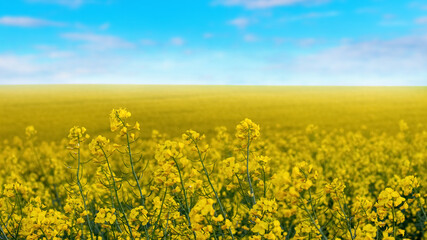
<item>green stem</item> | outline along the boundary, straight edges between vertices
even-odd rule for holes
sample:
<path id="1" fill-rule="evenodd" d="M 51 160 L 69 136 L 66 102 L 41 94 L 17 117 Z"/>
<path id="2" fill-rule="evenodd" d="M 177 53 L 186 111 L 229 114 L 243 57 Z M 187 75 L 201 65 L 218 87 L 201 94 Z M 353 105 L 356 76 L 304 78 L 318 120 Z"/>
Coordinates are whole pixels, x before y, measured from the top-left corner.
<path id="1" fill-rule="evenodd" d="M 351 239 L 352 239 L 356 238 L 354 237 L 352 232 L 351 229 L 351 223 L 349 218 L 348 218 L 346 213 L 341 204 L 340 200 L 338 199 L 339 206 L 344 215 L 347 225 L 347 227 L 351 237 Z M 335 191 L 335 193 L 337 196 L 338 198 L 338 195 Z M 345 199 L 344 200 L 345 202 Z"/>
<path id="2" fill-rule="evenodd" d="M 1 217 L 0 220 L 0 229 L 2 225 L 5 226 L 6 231 L 8 232 L 11 237 L 15 239 L 13 235 L 7 227 L 8 224 L 7 223 L 9 220 L 6 220 L 6 224 L 5 221 L 4 223 L 2 218 Z M 14 209 L 13 207 L 12 212 L 13 214 Z M 8 219 L 10 218 L 8 215 Z M 2 229 L 1 229 L 2 231 L 4 230 Z M 5 236 L 7 236 L 6 233 Z"/>
<path id="3" fill-rule="evenodd" d="M 306 206 L 303 200 L 303 198 L 302 200 L 300 196 L 300 201 L 301 201 L 304 208 L 304 209 L 309 216 L 312 223 L 319 232 L 324 240 L 327 240 L 327 238 L 324 234 L 320 227 L 318 227 L 316 222 L 312 215 Z M 311 199 L 310 200 L 311 202 Z"/>
<path id="4" fill-rule="evenodd" d="M 247 194 L 245 192 L 245 190 L 244 190 L 239 177 L 237 173 L 235 173 L 235 175 L 238 181 L 240 190 L 241 190 L 242 197 L 243 197 L 246 203 L 249 208 L 251 207 L 251 205 L 247 198 Z"/>
<path id="5" fill-rule="evenodd" d="M 169 217 L 170 212 L 168 212 L 166 221 L 166 225 L 164 230 L 162 239 L 166 239 L 168 229 Z"/>
<path id="6" fill-rule="evenodd" d="M 114 197 L 113 193 L 110 188 L 109 191 L 110 189 L 110 197 L 111 205 L 113 209 L 116 209 L 114 202 Z M 115 212 L 116 218 L 115 222 L 116 226 L 120 233 L 122 232 L 122 231 L 119 224 L 117 216 L 118 216 L 117 212 Z M 109 182 L 108 177 L 106 173 L 104 173 L 104 174 L 107 179 L 109 187 L 110 185 L 110 180 Z"/>
<path id="7" fill-rule="evenodd" d="M 394 206 L 392 206 L 392 210 L 393 222 L 393 236 L 395 240 L 396 238 L 396 226 L 395 217 L 396 219 L 395 214 L 395 210 Z"/>
<path id="8" fill-rule="evenodd" d="M 115 178 L 112 171 L 108 157 L 105 152 L 103 148 L 99 144 L 100 149 L 101 149 L 106 160 L 107 164 L 113 183 L 113 187 L 116 199 L 122 213 L 125 219 L 125 222 L 129 230 L 129 233 L 131 237 L 131 239 L 134 239 L 132 232 L 132 229 L 129 223 L 127 216 L 121 203 L 118 196 L 116 183 Z"/>
<path id="9" fill-rule="evenodd" d="M 160 220 L 164 204 L 165 199 L 167 194 L 167 187 L 165 190 L 164 196 L 163 196 L 161 205 L 158 217 L 154 225 L 154 227 L 152 231 L 151 238 L 154 239 L 154 237 L 155 231 L 158 225 L 158 223 Z"/>
<path id="10" fill-rule="evenodd" d="M 253 203 L 251 204 L 255 205 L 256 204 L 256 200 L 254 190 L 253 188 L 251 179 L 249 169 L 249 159 L 250 153 L 249 149 L 250 145 L 250 128 L 248 131 L 248 137 L 246 153 L 246 170 L 248 182 L 250 188 L 250 192 L 252 199 Z"/>
<path id="11" fill-rule="evenodd" d="M 192 139 L 198 152 L 199 158 L 201 162 L 204 172 L 207 178 L 209 184 L 211 188 L 215 195 L 217 201 L 220 207 L 221 212 L 224 219 L 225 221 L 227 218 L 227 216 L 225 212 L 222 204 L 217 192 L 214 187 L 210 179 L 209 173 L 208 172 L 204 164 L 204 161 L 201 153 L 197 143 L 194 139 Z M 231 230 L 231 228 L 228 228 L 229 232 L 232 238 L 233 240 L 234 238 L 234 236 Z"/>
<path id="12" fill-rule="evenodd" d="M 82 198 L 85 211 L 87 211 L 87 207 L 86 202 L 83 191 L 83 188 L 80 181 L 80 170 L 81 166 L 80 149 L 80 140 L 78 137 L 78 159 L 77 176 L 77 186 L 78 184 L 80 194 Z M 91 239 L 93 240 L 93 231 L 89 217 L 88 213 L 86 216 L 90 232 Z M 82 231 L 84 231 L 83 228 Z M 82 171 L 83 173 L 83 170 Z"/>
<path id="13" fill-rule="evenodd" d="M 21 203 L 21 199 L 18 192 L 17 192 L 15 188 L 14 191 L 16 195 L 16 199 L 20 214 L 20 219 L 15 235 L 16 235 L 15 239 L 16 237 L 16 240 L 19 235 L 19 231 L 21 227 L 23 216 L 22 208 Z"/>
<path id="14" fill-rule="evenodd" d="M 265 171 L 264 166 L 262 166 L 263 174 L 263 178 L 264 192 L 264 198 L 266 198 L 266 175 Z"/>
<path id="15" fill-rule="evenodd" d="M 190 229 L 192 228 L 191 222 L 189 214 L 190 214 L 190 205 L 189 207 L 187 196 L 185 187 L 183 178 L 181 172 L 181 170 L 177 161 L 175 158 L 172 158 L 175 163 L 176 167 L 178 171 L 182 188 L 182 190 L 184 194 L 185 201 L 185 205 L 186 211 L 184 211 L 189 225 Z M 193 234 L 195 239 L 197 238 L 195 233 L 193 230 Z"/>
<path id="16" fill-rule="evenodd" d="M 424 215 L 424 219 L 427 220 L 426 212 L 425 211 L 419 198 L 417 198 L 418 203 L 423 214 Z"/>
<path id="17" fill-rule="evenodd" d="M 142 206 L 145 206 L 145 197 L 142 192 L 141 186 L 140 185 L 139 180 L 135 171 L 134 166 L 132 155 L 129 138 L 129 134 L 126 130 L 127 141 L 127 145 L 130 162 L 132 173 L 137 184 L 138 189 L 140 194 L 141 202 Z"/>
<path id="18" fill-rule="evenodd" d="M 2 226 L 0 224 L 0 231 L 1 231 L 5 238 L 5 240 L 8 240 L 8 238 L 4 231 L 3 230 Z"/>

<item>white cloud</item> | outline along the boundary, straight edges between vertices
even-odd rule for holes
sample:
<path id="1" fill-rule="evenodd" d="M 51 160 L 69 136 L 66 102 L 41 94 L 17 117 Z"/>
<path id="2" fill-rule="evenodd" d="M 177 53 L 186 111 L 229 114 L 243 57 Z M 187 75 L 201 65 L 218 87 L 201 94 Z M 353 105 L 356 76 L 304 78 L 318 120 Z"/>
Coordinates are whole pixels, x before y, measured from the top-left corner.
<path id="1" fill-rule="evenodd" d="M 240 17 L 241 18 L 236 18 L 232 20 L 231 20 L 228 22 L 229 24 L 237 27 L 242 29 L 247 27 L 250 23 L 250 20 L 248 18 Z"/>
<path id="2" fill-rule="evenodd" d="M 204 33 L 203 36 L 204 39 L 209 39 L 214 37 L 214 34 L 210 33 Z"/>
<path id="3" fill-rule="evenodd" d="M 24 16 L 5 16 L 0 18 L 0 25 L 12 26 L 21 27 L 32 27 L 53 26 L 64 26 L 65 24 L 63 23 L 50 21 L 42 19 L 35 18 Z"/>
<path id="4" fill-rule="evenodd" d="M 149 39 L 143 39 L 139 42 L 144 46 L 153 46 L 157 44 L 158 43 L 153 40 Z"/>
<path id="5" fill-rule="evenodd" d="M 83 47 L 93 50 L 103 50 L 107 49 L 126 48 L 131 48 L 135 45 L 122 39 L 118 37 L 109 35 L 102 35 L 90 33 L 65 33 L 60 36 L 71 41 L 84 42 Z"/>
<path id="6" fill-rule="evenodd" d="M 388 14 L 383 14 L 382 17 L 384 20 L 389 20 L 396 19 L 397 16 L 395 14 L 387 13 Z"/>
<path id="7" fill-rule="evenodd" d="M 104 52 L 94 55 L 83 52 L 60 56 L 52 56 L 44 52 L 40 54 L 28 56 L 12 55 L 0 55 L 0 84 L 20 84 L 49 83 L 106 83 L 113 75 L 116 83 L 120 83 L 123 76 L 131 76 L 126 68 L 128 62 L 122 57 L 115 55 L 108 54 Z M 58 50 L 57 54 L 67 54 L 62 50 Z M 117 71 L 123 71 L 119 75 Z"/>
<path id="8" fill-rule="evenodd" d="M 243 38 L 245 42 L 254 42 L 258 41 L 258 37 L 253 34 L 245 34 Z"/>
<path id="9" fill-rule="evenodd" d="M 61 51 L 57 50 L 59 51 L 51 51 L 46 53 L 48 57 L 53 59 L 62 58 L 67 58 L 75 56 L 75 53 L 72 51 Z"/>
<path id="10" fill-rule="evenodd" d="M 321 39 L 311 38 L 299 38 L 281 37 L 276 37 L 271 40 L 277 45 L 281 45 L 287 43 L 293 44 L 293 45 L 301 47 L 309 47 L 317 44 L 323 42 Z"/>
<path id="11" fill-rule="evenodd" d="M 300 45 L 302 47 L 308 47 L 313 45 L 319 42 L 318 41 L 318 40 L 314 38 L 303 38 L 305 39 L 301 39 L 298 41 L 298 45 Z"/>
<path id="12" fill-rule="evenodd" d="M 59 5 L 75 9 L 87 4 L 110 4 L 115 0 L 25 0 L 26 2 L 36 4 L 52 4 Z"/>
<path id="13" fill-rule="evenodd" d="M 328 1 L 326 0 L 221 0 L 214 3 L 219 4 L 227 6 L 242 6 L 250 9 L 267 8 L 282 6 L 288 6 L 298 4 L 307 4 L 309 5 L 314 4 L 318 4 L 323 3 Z"/>
<path id="14" fill-rule="evenodd" d="M 75 8 L 80 7 L 84 2 L 84 0 L 27 0 L 27 2 L 34 3 L 39 3 L 52 4 L 56 4 L 65 6 Z"/>
<path id="15" fill-rule="evenodd" d="M 210 62 L 217 62 L 215 54 L 206 54 L 210 56 L 177 55 L 159 54 L 151 55 L 125 56 L 104 52 L 95 55 L 81 52 L 68 58 L 60 58 L 47 61 L 44 55 L 35 55 L 30 57 L 22 56 L 6 56 L 0 55 L 0 84 L 22 84 L 45 83 L 91 83 L 95 84 L 108 83 L 171 84 L 171 83 L 188 84 L 207 84 L 205 68 Z"/>
<path id="16" fill-rule="evenodd" d="M 39 70 L 33 63 L 33 57 L 31 56 L 27 56 L 7 55 L 0 55 L 0 73 L 2 73 L 2 75 L 15 75 L 13 74 L 26 75 L 33 74 L 39 71 Z M 0 77 L 1 79 L 1 74 Z"/>
<path id="17" fill-rule="evenodd" d="M 75 56 L 75 52 L 70 50 L 66 50 L 58 49 L 56 46 L 52 45 L 34 45 L 35 49 L 39 51 L 43 57 L 47 57 L 51 59 L 63 58 L 67 58 Z"/>
<path id="18" fill-rule="evenodd" d="M 278 50 L 272 51 L 252 51 L 248 52 L 199 50 L 191 54 L 159 52 L 142 54 L 136 49 L 133 55 L 122 55 L 116 52 L 104 51 L 93 53 L 89 51 L 80 50 L 68 55 L 67 50 L 59 49 L 49 46 L 39 46 L 41 54 L 28 56 L 10 55 L 0 55 L 0 84 L 35 83 L 129 83 L 152 84 L 250 84 L 259 85 L 263 84 L 304 85 L 427 85 L 427 36 L 408 36 L 389 40 L 377 40 L 360 42 L 344 41 L 337 46 L 310 53 L 304 50 L 300 53 L 297 46 L 292 53 Z M 284 41 L 297 43 L 297 39 L 281 39 Z"/>
<path id="19" fill-rule="evenodd" d="M 368 86 L 371 81 L 375 85 L 394 85 L 400 83 L 404 85 L 405 81 L 420 84 L 427 85 L 427 36 L 411 36 L 388 40 L 379 40 L 344 44 L 340 46 L 324 50 L 317 53 L 305 55 L 297 57 L 291 61 L 287 61 L 277 66 L 288 72 L 292 72 L 296 75 L 302 78 L 306 78 L 310 77 L 314 79 L 329 78 L 341 79 L 343 81 L 353 81 L 354 84 L 361 83 Z M 358 79 L 355 83 L 355 79 Z"/>
<path id="20" fill-rule="evenodd" d="M 363 8 L 358 8 L 353 11 L 357 14 L 374 14 L 378 13 L 378 9 L 370 7 L 361 7 Z"/>
<path id="21" fill-rule="evenodd" d="M 170 39 L 170 43 L 175 46 L 181 46 L 185 44 L 185 40 L 181 37 L 174 37 Z"/>
<path id="22" fill-rule="evenodd" d="M 395 14 L 384 14 L 383 16 L 382 14 L 382 19 L 379 23 L 380 26 L 392 27 L 397 26 L 404 26 L 408 24 L 407 22 L 399 19 L 397 17 Z"/>
<path id="23" fill-rule="evenodd" d="M 273 41 L 276 45 L 280 45 L 290 41 L 290 38 L 282 37 L 275 37 L 272 39 Z"/>
<path id="24" fill-rule="evenodd" d="M 409 5 L 409 7 L 414 8 L 418 10 L 427 10 L 427 4 L 424 2 L 420 3 L 422 2 L 410 2 Z"/>
<path id="25" fill-rule="evenodd" d="M 110 28 L 110 23 L 105 23 L 99 26 L 100 31 L 101 30 L 106 30 Z"/>
<path id="26" fill-rule="evenodd" d="M 423 16 L 425 17 L 420 17 L 415 20 L 416 23 L 419 24 L 427 24 L 427 16 Z"/>
<path id="27" fill-rule="evenodd" d="M 298 21 L 310 19 L 315 19 L 324 18 L 335 17 L 340 15 L 340 12 L 336 11 L 329 11 L 325 12 L 312 12 L 304 14 L 293 16 L 284 17 L 280 19 L 280 21 L 287 22 Z"/>

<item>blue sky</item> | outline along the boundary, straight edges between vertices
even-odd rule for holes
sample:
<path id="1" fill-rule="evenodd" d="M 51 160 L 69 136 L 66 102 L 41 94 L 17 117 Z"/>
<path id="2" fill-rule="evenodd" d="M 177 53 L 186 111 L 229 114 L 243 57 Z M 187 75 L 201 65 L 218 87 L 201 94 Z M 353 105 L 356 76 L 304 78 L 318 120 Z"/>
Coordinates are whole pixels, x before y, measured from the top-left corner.
<path id="1" fill-rule="evenodd" d="M 238 84 L 261 85 L 427 85 L 427 1 L 377 0 L 184 0 L 180 1 L 118 0 L 15 0 L 11 1 L 0 1 L 0 84 L 104 83 L 155 84 Z"/>

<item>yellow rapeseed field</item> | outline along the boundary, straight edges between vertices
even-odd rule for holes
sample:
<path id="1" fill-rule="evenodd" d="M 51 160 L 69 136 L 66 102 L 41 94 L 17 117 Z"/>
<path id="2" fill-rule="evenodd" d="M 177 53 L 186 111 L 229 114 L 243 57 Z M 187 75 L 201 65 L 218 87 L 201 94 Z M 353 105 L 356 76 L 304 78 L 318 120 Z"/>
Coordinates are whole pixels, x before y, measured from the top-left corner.
<path id="1" fill-rule="evenodd" d="M 177 137 L 190 128 L 204 133 L 208 136 L 215 134 L 214 127 L 225 126 L 231 131 L 238 122 L 245 118 L 249 118 L 261 125 L 264 135 L 278 130 L 287 132 L 300 131 L 310 124 L 318 125 L 320 130 L 328 131 L 341 128 L 345 130 L 358 131 L 364 124 L 368 129 L 394 134 L 398 131 L 398 122 L 403 119 L 413 128 L 417 128 L 419 124 L 427 125 L 427 87 L 291 87 L 269 86 L 167 86 L 115 85 L 34 85 L 30 86 L 0 86 L 0 108 L 2 112 L 0 119 L 0 137 L 10 139 L 16 136 L 24 137 L 23 129 L 30 124 L 37 128 L 40 141 L 61 140 L 71 127 L 75 125 L 86 126 L 90 135 L 109 134 L 110 130 L 106 118 L 111 109 L 125 107 L 132 111 L 133 117 L 142 124 L 142 137 L 150 137 L 151 131 L 155 129 L 172 137 Z"/>
<path id="2" fill-rule="evenodd" d="M 427 88 L 265 87 L 211 86 L 1 86 L 0 91 L 0 138 L 0 239 L 284 239 L 355 239 L 360 240 L 423 239 L 427 237 L 426 195 L 427 147 Z"/>

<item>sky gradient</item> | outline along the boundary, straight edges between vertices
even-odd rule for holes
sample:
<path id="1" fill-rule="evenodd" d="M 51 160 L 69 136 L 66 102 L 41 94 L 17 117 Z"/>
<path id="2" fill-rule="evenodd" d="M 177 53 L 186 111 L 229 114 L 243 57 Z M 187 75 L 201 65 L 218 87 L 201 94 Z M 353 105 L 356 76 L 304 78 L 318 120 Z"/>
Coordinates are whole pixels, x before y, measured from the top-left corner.
<path id="1" fill-rule="evenodd" d="M 184 0 L 180 1 L 116 0 L 16 0 L 12 1 L 0 1 L 0 84 L 60 84 L 64 83 L 99 84 L 234 84 L 261 85 L 409 85 L 427 85 L 427 1 L 377 0 Z"/>

